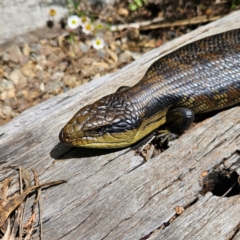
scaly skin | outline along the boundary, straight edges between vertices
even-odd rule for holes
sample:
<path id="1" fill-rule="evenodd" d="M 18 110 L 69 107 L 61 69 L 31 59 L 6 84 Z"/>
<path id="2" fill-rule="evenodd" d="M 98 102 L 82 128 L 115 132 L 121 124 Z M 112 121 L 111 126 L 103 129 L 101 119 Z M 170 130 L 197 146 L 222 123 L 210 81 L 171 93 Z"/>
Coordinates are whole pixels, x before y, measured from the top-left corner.
<path id="1" fill-rule="evenodd" d="M 187 45 L 161 58 L 152 64 L 147 71 L 144 77 L 134 86 L 104 97 L 92 104 L 84 107 L 80 110 L 74 116 L 61 131 L 59 135 L 60 141 L 72 146 L 94 148 L 118 148 L 128 146 L 136 142 L 164 124 L 169 121 L 167 115 L 171 110 L 181 107 L 188 109 L 195 114 L 207 112 L 233 105 L 240 102 L 240 29 L 235 30 L 212 36 Z M 176 121 L 179 121 L 175 115 Z"/>

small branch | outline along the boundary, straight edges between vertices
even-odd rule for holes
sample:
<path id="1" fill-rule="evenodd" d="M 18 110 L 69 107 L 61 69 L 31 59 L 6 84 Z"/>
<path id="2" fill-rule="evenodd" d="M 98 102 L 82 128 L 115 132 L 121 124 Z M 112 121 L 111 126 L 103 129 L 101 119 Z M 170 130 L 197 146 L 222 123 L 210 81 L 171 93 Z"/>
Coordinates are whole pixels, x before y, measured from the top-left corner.
<path id="1" fill-rule="evenodd" d="M 158 17 L 160 18 L 156 18 L 152 20 L 140 22 L 134 23 L 124 24 L 116 25 L 112 25 L 110 29 L 112 31 L 120 31 L 127 28 L 140 28 L 140 29 L 145 26 L 147 26 L 153 23 L 160 22 L 164 20 L 164 18 L 160 17 L 162 18 Z"/>
<path id="2" fill-rule="evenodd" d="M 157 24 L 156 24 L 145 26 L 140 27 L 140 30 L 146 30 L 162 28 L 170 28 L 179 26 L 190 25 L 203 23 L 210 22 L 214 21 L 224 16 L 217 16 L 209 17 L 205 15 L 203 16 L 196 17 L 189 19 L 176 21 L 174 22 L 168 22 Z"/>
<path id="3" fill-rule="evenodd" d="M 148 30 L 156 29 L 161 28 L 169 28 L 179 26 L 190 25 L 203 23 L 210 22 L 214 21 L 224 16 L 220 16 L 222 15 L 210 17 L 206 15 L 202 16 L 200 16 L 188 19 L 176 21 L 174 22 L 167 22 L 163 23 L 161 22 L 165 19 L 163 18 L 156 18 L 150 21 L 146 21 L 134 23 L 125 24 L 115 25 L 111 26 L 111 31 L 122 31 L 123 29 L 132 28 L 138 28 L 143 31 Z"/>
<path id="4" fill-rule="evenodd" d="M 233 188 L 236 184 L 238 182 L 236 182 L 232 185 L 231 189 L 230 187 L 229 189 L 226 193 L 221 196 L 222 198 L 226 196 Z"/>

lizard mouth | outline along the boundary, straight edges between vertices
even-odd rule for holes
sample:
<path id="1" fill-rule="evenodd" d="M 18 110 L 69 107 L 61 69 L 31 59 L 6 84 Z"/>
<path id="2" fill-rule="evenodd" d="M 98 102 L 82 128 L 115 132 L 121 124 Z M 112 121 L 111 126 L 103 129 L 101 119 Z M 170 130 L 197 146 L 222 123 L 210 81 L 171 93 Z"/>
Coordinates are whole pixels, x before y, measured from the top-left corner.
<path id="1" fill-rule="evenodd" d="M 70 134 L 64 132 L 64 129 L 62 129 L 59 134 L 59 140 L 64 143 L 68 145 L 72 145 L 72 139 Z"/>
<path id="2" fill-rule="evenodd" d="M 75 132 L 71 131 L 73 127 L 71 123 L 69 123 L 60 131 L 59 136 L 59 140 L 65 144 L 72 146 L 90 148 L 119 148 L 127 146 L 133 140 L 137 130 L 135 129 L 128 130 L 127 128 L 119 127 L 119 125 L 112 127 L 109 125 L 98 127 L 84 131 Z"/>

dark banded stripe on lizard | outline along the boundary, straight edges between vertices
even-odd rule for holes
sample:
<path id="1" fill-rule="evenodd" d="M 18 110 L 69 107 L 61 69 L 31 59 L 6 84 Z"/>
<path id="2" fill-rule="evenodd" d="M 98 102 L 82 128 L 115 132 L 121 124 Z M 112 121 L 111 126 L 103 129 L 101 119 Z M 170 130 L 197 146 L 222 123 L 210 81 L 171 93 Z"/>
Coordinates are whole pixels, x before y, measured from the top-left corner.
<path id="1" fill-rule="evenodd" d="M 128 146 L 138 141 L 156 129 L 166 123 L 170 123 L 170 130 L 177 133 L 181 133 L 189 127 L 193 120 L 195 114 L 207 112 L 233 105 L 240 102 L 240 28 L 232 31 L 226 32 L 205 38 L 182 47 L 175 51 L 159 59 L 151 65 L 141 80 L 133 87 L 126 87 L 117 92 L 104 97 L 92 104 L 84 107 L 76 113 L 73 117 L 60 132 L 59 137 L 60 141 L 69 145 L 80 147 L 99 148 L 118 148 Z"/>

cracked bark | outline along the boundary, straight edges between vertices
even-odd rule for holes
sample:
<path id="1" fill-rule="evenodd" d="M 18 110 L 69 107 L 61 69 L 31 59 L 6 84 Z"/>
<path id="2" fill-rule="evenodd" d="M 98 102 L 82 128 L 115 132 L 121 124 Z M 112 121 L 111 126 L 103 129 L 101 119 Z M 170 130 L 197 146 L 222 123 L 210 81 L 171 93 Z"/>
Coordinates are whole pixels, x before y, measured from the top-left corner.
<path id="1" fill-rule="evenodd" d="M 239 173 L 240 129 L 240 108 L 236 107 L 219 113 L 211 118 L 199 123 L 186 133 L 172 143 L 170 148 L 160 155 L 143 164 L 143 159 L 139 156 L 134 156 L 134 152 L 128 149 L 115 151 L 111 150 L 79 149 L 71 148 L 58 143 L 58 134 L 61 128 L 66 122 L 79 108 L 119 88 L 118 83 L 124 81 L 124 85 L 132 85 L 140 79 L 150 64 L 158 58 L 160 53 L 166 53 L 189 41 L 222 31 L 229 30 L 240 26 L 239 11 L 220 20 L 205 26 L 155 50 L 150 52 L 120 71 L 106 76 L 58 96 L 28 110 L 6 125 L 0 128 L 0 168 L 10 165 L 20 165 L 28 169 L 34 168 L 39 172 L 40 182 L 67 179 L 68 183 L 43 191 L 43 225 L 44 239 L 146 239 L 217 239 L 237 239 L 239 235 L 240 203 L 239 196 L 221 198 L 208 193 L 204 196 L 200 195 L 199 177 L 202 172 L 224 167 L 235 170 Z M 185 206 L 186 210 L 172 221 L 168 222 L 176 215 L 175 206 Z M 5 170 L 1 172 L 0 181 L 12 173 Z M 12 185 L 11 192 L 16 191 L 16 185 Z M 160 226 L 169 222 L 169 226 L 164 228 Z"/>

